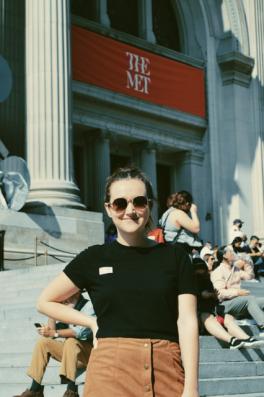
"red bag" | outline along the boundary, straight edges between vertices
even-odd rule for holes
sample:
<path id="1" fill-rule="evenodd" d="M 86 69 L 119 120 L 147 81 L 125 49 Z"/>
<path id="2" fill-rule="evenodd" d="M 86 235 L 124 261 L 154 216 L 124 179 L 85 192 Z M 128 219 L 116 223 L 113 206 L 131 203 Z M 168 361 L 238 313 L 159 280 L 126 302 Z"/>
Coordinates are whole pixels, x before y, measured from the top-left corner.
<path id="1" fill-rule="evenodd" d="M 148 233 L 148 238 L 149 238 L 157 242 L 158 243 L 165 243 L 164 233 L 163 228 L 159 227 L 156 228 L 152 230 Z"/>

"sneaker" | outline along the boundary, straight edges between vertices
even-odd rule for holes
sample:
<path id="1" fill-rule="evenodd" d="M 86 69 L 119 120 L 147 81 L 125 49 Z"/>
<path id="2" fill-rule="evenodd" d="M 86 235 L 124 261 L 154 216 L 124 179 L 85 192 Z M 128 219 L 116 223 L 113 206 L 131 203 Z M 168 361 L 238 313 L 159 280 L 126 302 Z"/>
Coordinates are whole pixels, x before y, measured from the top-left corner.
<path id="1" fill-rule="evenodd" d="M 79 397 L 78 391 L 74 391 L 69 389 L 67 389 L 64 394 L 63 397 Z"/>
<path id="2" fill-rule="evenodd" d="M 20 395 L 13 396 L 16 397 L 44 397 L 43 389 L 39 391 L 32 391 L 28 389 L 26 390 Z"/>
<path id="3" fill-rule="evenodd" d="M 264 345 L 264 341 L 258 340 L 252 337 L 248 337 L 250 338 L 244 340 L 244 343 L 243 348 L 256 348 L 263 347 Z"/>
<path id="4" fill-rule="evenodd" d="M 229 343 L 229 349 L 233 350 L 242 348 L 244 345 L 245 341 L 241 339 L 235 338 L 237 337 L 232 337 Z"/>
<path id="5" fill-rule="evenodd" d="M 264 338 L 264 326 L 259 326 L 259 335 L 257 335 L 261 338 Z"/>

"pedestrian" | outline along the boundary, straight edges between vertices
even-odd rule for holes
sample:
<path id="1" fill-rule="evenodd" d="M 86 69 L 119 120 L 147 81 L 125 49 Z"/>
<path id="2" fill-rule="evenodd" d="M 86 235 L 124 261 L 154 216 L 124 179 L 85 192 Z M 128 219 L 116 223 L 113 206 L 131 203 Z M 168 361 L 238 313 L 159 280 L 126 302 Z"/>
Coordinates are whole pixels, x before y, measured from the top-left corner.
<path id="1" fill-rule="evenodd" d="M 77 323 L 93 328 L 94 336 L 94 346 L 89 361 L 84 394 L 85 397 L 198 397 L 198 327 L 196 309 L 196 288 L 193 268 L 188 255 L 181 245 L 158 244 L 147 238 L 148 226 L 151 220 L 151 209 L 154 197 L 152 187 L 146 176 L 139 169 L 127 167 L 119 169 L 107 179 L 105 195 L 105 208 L 117 230 L 117 240 L 109 244 L 97 245 L 90 247 L 75 258 L 64 270 L 42 293 L 38 301 L 38 309 L 50 316 L 60 316 L 61 321 Z M 88 290 L 97 316 L 98 328 L 92 318 L 88 318 L 57 302 L 84 287 Z"/>

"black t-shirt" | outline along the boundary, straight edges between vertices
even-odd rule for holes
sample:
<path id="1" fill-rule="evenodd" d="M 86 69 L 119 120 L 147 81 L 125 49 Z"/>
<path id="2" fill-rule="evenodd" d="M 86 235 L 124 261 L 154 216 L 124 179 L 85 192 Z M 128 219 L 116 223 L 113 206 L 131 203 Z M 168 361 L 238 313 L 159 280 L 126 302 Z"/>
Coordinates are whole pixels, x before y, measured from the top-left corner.
<path id="1" fill-rule="evenodd" d="M 90 247 L 78 255 L 64 270 L 66 274 L 78 288 L 87 290 L 93 304 L 99 327 L 97 334 L 98 338 L 115 337 L 150 338 L 178 341 L 177 321 L 178 313 L 177 295 L 182 294 L 196 294 L 196 287 L 192 264 L 184 249 L 178 244 L 173 245 L 161 244 L 145 248 L 124 246 L 116 241 L 109 245 L 97 245 Z"/>

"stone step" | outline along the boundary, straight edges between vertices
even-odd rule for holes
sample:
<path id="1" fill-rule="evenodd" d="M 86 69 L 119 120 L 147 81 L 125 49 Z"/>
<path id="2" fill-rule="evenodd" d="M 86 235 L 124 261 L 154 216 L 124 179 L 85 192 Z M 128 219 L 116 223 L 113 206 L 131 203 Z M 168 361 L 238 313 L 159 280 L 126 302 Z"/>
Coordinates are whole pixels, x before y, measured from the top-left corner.
<path id="1" fill-rule="evenodd" d="M 251 393 L 241 394 L 243 393 L 239 394 L 230 394 L 226 395 L 228 394 L 222 395 L 202 395 L 199 397 L 262 397 L 264 396 L 263 392 L 259 393 Z"/>
<path id="2" fill-rule="evenodd" d="M 205 379 L 201 379 L 199 383 L 200 387 L 200 395 L 204 396 L 211 395 L 217 396 L 226 395 L 231 396 L 235 394 L 242 395 L 253 393 L 263 393 L 264 389 L 264 376 L 248 376 L 246 377 L 241 377 L 221 378 Z"/>
<path id="3" fill-rule="evenodd" d="M 8 310 L 6 309 L 0 310 L 0 322 L 4 321 L 15 320 L 23 319 L 32 320 L 32 323 L 36 322 L 35 319 L 38 318 L 42 318 L 45 323 L 47 321 L 47 317 L 38 312 L 35 306 L 33 305 L 30 307 L 24 307 L 22 304 L 20 308 L 18 303 L 18 307 L 11 309 L 13 310 Z"/>
<path id="4" fill-rule="evenodd" d="M 264 362 L 236 362 L 229 366 L 226 365 L 226 362 L 214 362 L 214 365 L 211 363 L 204 362 L 200 364 L 200 379 L 209 378 L 213 378 L 216 373 L 218 377 L 228 378 L 231 377 L 240 377 L 251 376 L 264 375 Z M 0 370 L 7 369 L 12 371 L 16 368 L 16 372 L 20 368 L 26 368 L 29 364 L 31 360 L 31 353 L 27 352 L 28 353 L 0 353 Z M 57 367 L 60 365 L 55 360 L 51 360 L 49 366 L 50 367 Z"/>
<path id="5" fill-rule="evenodd" d="M 11 384 L 1 384 L 1 397 L 11 397 L 15 395 L 19 395 L 24 391 L 30 386 L 30 381 L 27 381 L 29 382 L 25 385 L 15 383 Z M 46 385 L 44 390 L 45 394 L 45 397 L 62 397 L 66 389 L 66 385 L 54 385 L 50 384 L 52 385 Z M 78 387 L 79 395 L 82 396 L 84 387 L 83 383 L 81 383 Z"/>
<path id="6" fill-rule="evenodd" d="M 0 391 L 2 388 L 2 384 L 6 384 L 8 378 L 8 384 L 16 383 L 17 384 L 19 383 L 23 385 L 28 385 L 30 382 L 30 378 L 26 374 L 28 367 L 28 362 L 27 365 L 21 366 L 4 367 L 0 367 Z M 46 369 L 42 384 L 48 384 L 59 385 L 60 383 L 59 371 L 59 367 L 56 362 L 56 364 L 55 365 L 53 359 L 51 361 Z M 85 371 L 83 371 L 81 375 L 79 375 L 77 379 L 77 383 L 84 382 L 85 378 Z"/>
<path id="7" fill-rule="evenodd" d="M 218 379 L 219 378 L 242 377 L 264 375 L 264 362 L 235 362 L 228 366 L 226 362 L 214 362 L 214 364 L 210 363 L 202 362 L 199 367 L 199 375 L 200 379 L 213 378 L 217 375 Z"/>
<path id="8" fill-rule="evenodd" d="M 233 365 L 233 363 L 238 362 L 243 362 L 248 361 L 246 362 L 259 361 L 264 361 L 264 349 L 241 349 L 237 350 L 221 349 L 201 349 L 200 356 L 200 362 L 205 363 L 225 362 L 229 365 Z"/>
<path id="9" fill-rule="evenodd" d="M 3 271 L 4 272 L 0 272 L 0 279 L 8 279 L 12 280 L 17 278 L 18 276 L 21 281 L 24 277 L 24 279 L 30 275 L 30 278 L 36 276 L 37 278 L 41 274 L 47 274 L 55 272 L 57 272 L 63 269 L 65 265 L 65 263 L 61 263 L 59 264 L 52 264 L 40 266 L 33 266 L 25 268 L 21 267 L 20 269 Z"/>

